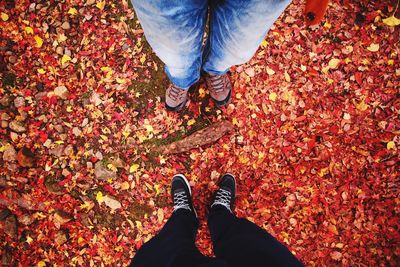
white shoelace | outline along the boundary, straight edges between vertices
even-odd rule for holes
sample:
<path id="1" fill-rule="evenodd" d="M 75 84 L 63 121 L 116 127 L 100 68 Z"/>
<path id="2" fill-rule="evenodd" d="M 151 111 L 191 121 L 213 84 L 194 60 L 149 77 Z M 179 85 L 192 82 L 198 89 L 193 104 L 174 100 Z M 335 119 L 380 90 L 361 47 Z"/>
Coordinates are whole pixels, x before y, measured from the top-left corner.
<path id="1" fill-rule="evenodd" d="M 211 88 L 217 93 L 219 93 L 223 91 L 224 89 L 224 78 L 223 76 L 215 75 L 210 76 L 210 80 Z"/>
<path id="2" fill-rule="evenodd" d="M 212 205 L 210 206 L 212 207 L 215 205 L 221 205 L 225 207 L 231 212 L 230 202 L 231 200 L 231 192 L 227 190 L 220 188 L 217 192 L 215 199 Z"/>
<path id="3" fill-rule="evenodd" d="M 172 85 L 171 90 L 170 88 L 168 96 L 175 101 L 181 100 L 181 98 L 182 98 L 185 91 L 180 88 L 176 87 L 177 86 Z"/>
<path id="4" fill-rule="evenodd" d="M 175 211 L 182 208 L 191 211 L 191 209 L 189 205 L 187 196 L 185 191 L 180 191 L 182 192 L 178 192 L 174 193 L 174 211 Z"/>

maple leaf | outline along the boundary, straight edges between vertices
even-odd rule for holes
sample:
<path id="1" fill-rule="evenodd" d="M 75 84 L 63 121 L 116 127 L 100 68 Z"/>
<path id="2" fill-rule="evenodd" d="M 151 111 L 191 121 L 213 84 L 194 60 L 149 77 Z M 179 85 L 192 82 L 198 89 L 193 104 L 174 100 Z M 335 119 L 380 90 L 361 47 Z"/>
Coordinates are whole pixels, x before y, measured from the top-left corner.
<path id="1" fill-rule="evenodd" d="M 36 35 L 34 37 L 36 44 L 35 46 L 38 48 L 41 48 L 43 44 L 43 39 L 40 37 Z"/>

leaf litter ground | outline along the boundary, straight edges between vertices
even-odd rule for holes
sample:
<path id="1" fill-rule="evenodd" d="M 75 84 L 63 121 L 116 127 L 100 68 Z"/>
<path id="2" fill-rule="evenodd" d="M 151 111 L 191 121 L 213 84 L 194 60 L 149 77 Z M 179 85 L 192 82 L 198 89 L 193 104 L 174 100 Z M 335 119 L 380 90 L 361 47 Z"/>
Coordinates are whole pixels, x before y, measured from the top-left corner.
<path id="1" fill-rule="evenodd" d="M 234 90 L 233 102 L 223 110 L 214 107 L 202 80 L 198 90 L 191 91 L 191 103 L 181 115 L 165 112 L 162 99 L 168 81 L 162 70 L 162 65 L 148 45 L 136 17 L 126 1 L 40 1 L 36 3 L 9 0 L 1 2 L 0 39 L 0 112 L 1 118 L 0 139 L 0 234 L 2 265 L 18 262 L 23 266 L 101 265 L 126 266 L 139 247 L 159 230 L 171 214 L 169 195 L 170 177 L 177 172 L 185 173 L 193 187 L 195 202 L 201 221 L 197 244 L 204 254 L 213 255 L 205 222 L 207 205 L 220 175 L 228 171 L 238 176 L 237 214 L 258 224 L 284 243 L 308 266 L 395 266 L 399 261 L 399 127 L 399 28 L 384 23 L 395 11 L 396 2 L 332 1 L 325 20 L 318 26 L 305 29 L 302 16 L 303 4 L 295 0 L 273 27 L 250 63 L 230 69 Z M 216 142 L 178 154 L 160 153 L 161 149 L 215 123 L 225 120 L 235 128 Z"/>

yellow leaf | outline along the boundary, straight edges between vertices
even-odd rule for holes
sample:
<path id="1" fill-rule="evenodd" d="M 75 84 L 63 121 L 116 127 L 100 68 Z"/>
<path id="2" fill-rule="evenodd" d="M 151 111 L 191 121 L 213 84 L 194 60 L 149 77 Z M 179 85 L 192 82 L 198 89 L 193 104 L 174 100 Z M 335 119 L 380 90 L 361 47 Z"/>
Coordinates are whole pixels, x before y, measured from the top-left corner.
<path id="1" fill-rule="evenodd" d="M 24 31 L 28 34 L 33 34 L 34 33 L 32 28 L 28 26 L 24 28 Z"/>
<path id="2" fill-rule="evenodd" d="M 329 167 L 324 167 L 326 168 L 322 168 L 319 173 L 319 176 L 322 177 L 329 173 Z"/>
<path id="3" fill-rule="evenodd" d="M 101 10 L 103 10 L 105 6 L 105 0 L 104 2 L 100 2 L 96 3 L 96 7 L 100 9 Z"/>
<path id="4" fill-rule="evenodd" d="M 268 75 L 271 75 L 275 74 L 275 71 L 272 69 L 268 67 L 267 66 L 266 71 Z"/>
<path id="5" fill-rule="evenodd" d="M 152 126 L 148 124 L 145 124 L 144 126 L 148 133 L 152 133 L 154 130 Z"/>
<path id="6" fill-rule="evenodd" d="M 67 13 L 71 15 L 76 15 L 78 12 L 76 8 L 70 8 Z"/>
<path id="7" fill-rule="evenodd" d="M 394 64 L 394 60 L 393 59 L 389 59 L 387 62 L 388 65 L 393 65 Z"/>
<path id="8" fill-rule="evenodd" d="M 277 94 L 274 92 L 273 92 L 269 94 L 269 100 L 274 101 L 276 101 L 277 97 Z"/>
<path id="9" fill-rule="evenodd" d="M 121 190 L 128 190 L 130 187 L 129 183 L 126 181 L 122 183 L 120 187 Z"/>
<path id="10" fill-rule="evenodd" d="M 400 25 L 400 19 L 396 18 L 393 14 L 391 17 L 386 18 L 382 20 L 384 24 L 388 25 L 389 26 L 396 26 Z"/>
<path id="11" fill-rule="evenodd" d="M 368 109 L 369 105 L 365 103 L 364 99 L 359 103 L 358 104 L 354 102 L 357 109 L 361 111 L 364 111 Z"/>
<path id="12" fill-rule="evenodd" d="M 194 124 L 195 124 L 196 120 L 194 119 L 190 119 L 187 123 L 188 126 L 190 126 Z"/>
<path id="13" fill-rule="evenodd" d="M 288 73 L 285 71 L 284 74 L 285 79 L 288 83 L 289 81 L 290 83 L 291 79 Z"/>
<path id="14" fill-rule="evenodd" d="M 122 79 L 117 77 L 116 80 L 116 82 L 120 84 L 124 84 L 126 82 L 125 79 Z"/>
<path id="15" fill-rule="evenodd" d="M 142 63 L 143 65 L 146 60 L 146 54 L 143 53 L 141 57 L 140 58 L 141 65 Z"/>
<path id="16" fill-rule="evenodd" d="M 37 267 L 45 267 L 46 265 L 47 264 L 43 261 L 39 261 L 37 265 Z"/>
<path id="17" fill-rule="evenodd" d="M 97 191 L 96 198 L 96 199 L 100 205 L 104 200 L 104 197 L 101 191 L 99 191 L 98 193 Z"/>
<path id="18" fill-rule="evenodd" d="M 112 171 L 117 171 L 117 169 L 112 163 L 108 163 L 110 164 L 107 164 L 107 168 Z"/>
<path id="19" fill-rule="evenodd" d="M 389 141 L 387 144 L 387 149 L 390 149 L 388 150 L 393 149 L 393 151 L 396 147 L 394 141 Z"/>
<path id="20" fill-rule="evenodd" d="M 139 164 L 132 164 L 130 167 L 129 172 L 132 173 L 136 172 L 138 170 L 139 166 Z"/>
<path id="21" fill-rule="evenodd" d="M 376 52 L 378 51 L 380 47 L 379 44 L 371 43 L 372 44 L 368 47 L 367 48 L 368 51 L 372 52 Z"/>
<path id="22" fill-rule="evenodd" d="M 107 72 L 111 71 L 111 68 L 107 66 L 103 66 L 105 67 L 101 67 L 101 69 L 103 72 Z"/>
<path id="23" fill-rule="evenodd" d="M 40 37 L 36 35 L 35 34 L 34 38 L 36 42 L 36 45 L 34 45 L 38 48 L 41 48 L 43 44 L 43 39 Z"/>
<path id="24" fill-rule="evenodd" d="M 328 66 L 332 69 L 333 69 L 337 68 L 338 64 L 339 66 L 340 60 L 341 59 L 333 58 L 329 61 Z"/>
<path id="25" fill-rule="evenodd" d="M 64 54 L 61 60 L 62 65 L 63 65 L 71 60 L 71 57 L 65 54 Z"/>
<path id="26" fill-rule="evenodd" d="M 261 44 L 262 49 L 263 48 L 266 48 L 268 46 L 268 42 L 265 40 L 263 40 Z"/>
<path id="27" fill-rule="evenodd" d="M 66 111 L 70 113 L 71 112 L 73 111 L 72 106 L 67 106 Z"/>
<path id="28" fill-rule="evenodd" d="M 160 189 L 161 185 L 157 184 L 153 186 L 155 187 L 154 188 L 156 192 L 156 196 L 158 196 L 160 192 Z"/>
<path id="29" fill-rule="evenodd" d="M 40 68 L 37 70 L 39 74 L 43 74 L 47 72 L 42 68 Z"/>
<path id="30" fill-rule="evenodd" d="M 8 14 L 7 14 L 3 12 L 1 12 L 1 18 L 3 21 L 7 21 L 9 18 Z"/>
<path id="31" fill-rule="evenodd" d="M 67 38 L 64 34 L 60 34 L 58 37 L 58 42 L 61 43 L 67 40 Z"/>
<path id="32" fill-rule="evenodd" d="M 238 126 L 239 125 L 238 122 L 237 118 L 235 116 L 232 120 L 232 124 Z"/>
<path id="33" fill-rule="evenodd" d="M 34 241 L 33 240 L 29 235 L 26 237 L 26 241 L 29 245 L 30 244 Z"/>

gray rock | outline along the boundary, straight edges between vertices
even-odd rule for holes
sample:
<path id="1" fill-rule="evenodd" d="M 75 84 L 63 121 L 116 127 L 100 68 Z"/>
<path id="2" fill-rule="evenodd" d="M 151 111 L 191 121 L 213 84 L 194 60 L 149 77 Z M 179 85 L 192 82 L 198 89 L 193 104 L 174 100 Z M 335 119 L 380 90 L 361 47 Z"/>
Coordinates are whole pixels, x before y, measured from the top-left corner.
<path id="1" fill-rule="evenodd" d="M 3 153 L 3 160 L 6 161 L 10 162 L 15 161 L 17 157 L 17 153 L 13 146 L 9 144 L 7 144 L 4 152 Z"/>
<path id="2" fill-rule="evenodd" d="M 107 180 L 110 178 L 116 178 L 117 173 L 106 168 L 101 161 L 98 161 L 95 165 L 95 177 L 98 179 L 103 180 Z"/>
<path id="3" fill-rule="evenodd" d="M 14 120 L 9 123 L 9 128 L 15 132 L 20 133 L 24 132 L 26 131 L 26 127 L 20 122 Z"/>
<path id="4" fill-rule="evenodd" d="M 75 136 L 79 137 L 80 136 L 82 132 L 78 127 L 74 127 L 72 130 L 72 132 Z"/>
<path id="5" fill-rule="evenodd" d="M 59 86 L 54 89 L 54 94 L 62 99 L 67 99 L 69 93 L 67 88 L 64 86 Z"/>
<path id="6" fill-rule="evenodd" d="M 49 150 L 49 154 L 53 155 L 57 157 L 61 157 L 63 153 L 64 149 L 64 146 L 62 145 L 56 145 L 54 148 Z"/>
<path id="7" fill-rule="evenodd" d="M 16 108 L 18 108 L 24 106 L 25 106 L 25 99 L 22 97 L 18 97 L 14 99 L 14 104 Z"/>
<path id="8" fill-rule="evenodd" d="M 17 237 L 17 220 L 15 215 L 9 215 L 5 220 L 4 232 L 10 236 L 10 237 L 15 238 Z"/>

